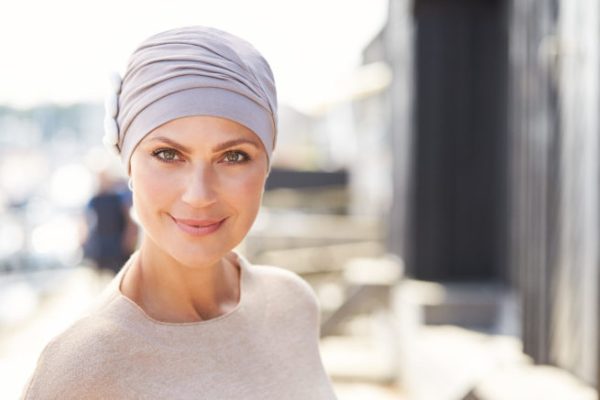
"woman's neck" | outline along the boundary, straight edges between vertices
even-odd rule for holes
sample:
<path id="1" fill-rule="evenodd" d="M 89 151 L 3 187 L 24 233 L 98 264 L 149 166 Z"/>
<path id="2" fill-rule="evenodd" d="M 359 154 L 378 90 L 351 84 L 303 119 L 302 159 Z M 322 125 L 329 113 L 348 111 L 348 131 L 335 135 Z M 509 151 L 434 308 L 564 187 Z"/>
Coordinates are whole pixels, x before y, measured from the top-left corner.
<path id="1" fill-rule="evenodd" d="M 203 265 L 186 266 L 152 243 L 150 239 L 145 238 L 139 251 L 123 279 L 121 292 L 138 304 L 151 318 L 165 322 L 193 322 L 212 319 L 228 312 L 237 306 L 240 298 L 240 272 L 235 255 L 231 252 L 217 261 Z"/>

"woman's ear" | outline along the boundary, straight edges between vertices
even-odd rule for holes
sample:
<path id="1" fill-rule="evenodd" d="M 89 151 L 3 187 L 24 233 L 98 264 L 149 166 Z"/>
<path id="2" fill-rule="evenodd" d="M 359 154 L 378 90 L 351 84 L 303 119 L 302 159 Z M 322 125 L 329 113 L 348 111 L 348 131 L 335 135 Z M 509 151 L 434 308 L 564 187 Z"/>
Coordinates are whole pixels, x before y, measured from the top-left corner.
<path id="1" fill-rule="evenodd" d="M 265 152 L 266 164 L 266 168 L 265 180 L 265 184 L 267 180 L 269 175 L 270 175 L 272 165 L 268 157 Z"/>

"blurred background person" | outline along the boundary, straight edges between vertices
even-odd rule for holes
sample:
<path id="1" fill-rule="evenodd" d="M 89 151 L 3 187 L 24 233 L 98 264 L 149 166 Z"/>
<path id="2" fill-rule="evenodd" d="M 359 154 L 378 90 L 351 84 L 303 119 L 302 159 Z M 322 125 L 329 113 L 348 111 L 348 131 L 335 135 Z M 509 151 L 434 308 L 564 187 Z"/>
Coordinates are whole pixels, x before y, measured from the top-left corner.
<path id="1" fill-rule="evenodd" d="M 83 247 L 85 258 L 91 261 L 100 273 L 107 271 L 110 278 L 118 272 L 122 266 L 136 248 L 138 233 L 137 226 L 131 217 L 131 201 L 132 197 L 125 180 L 111 172 L 109 168 L 104 168 L 97 174 L 98 190 L 87 204 L 85 211 L 87 231 Z"/>

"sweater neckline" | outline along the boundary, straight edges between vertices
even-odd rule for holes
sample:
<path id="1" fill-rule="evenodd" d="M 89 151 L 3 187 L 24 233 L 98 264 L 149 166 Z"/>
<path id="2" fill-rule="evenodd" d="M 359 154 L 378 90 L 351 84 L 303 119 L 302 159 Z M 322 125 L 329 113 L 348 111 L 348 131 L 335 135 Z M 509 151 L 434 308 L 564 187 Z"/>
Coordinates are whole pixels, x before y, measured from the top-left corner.
<path id="1" fill-rule="evenodd" d="M 117 298 L 121 300 L 128 305 L 137 314 L 144 320 L 154 325 L 173 326 L 195 326 L 211 324 L 228 318 L 238 313 L 247 300 L 249 281 L 249 270 L 250 264 L 242 255 L 232 250 L 240 270 L 239 287 L 239 300 L 235 307 L 226 313 L 207 320 L 184 322 L 175 322 L 161 321 L 151 317 L 134 301 L 121 292 L 121 284 L 127 271 L 137 256 L 138 252 L 133 253 L 115 278 L 116 286 L 115 290 Z"/>

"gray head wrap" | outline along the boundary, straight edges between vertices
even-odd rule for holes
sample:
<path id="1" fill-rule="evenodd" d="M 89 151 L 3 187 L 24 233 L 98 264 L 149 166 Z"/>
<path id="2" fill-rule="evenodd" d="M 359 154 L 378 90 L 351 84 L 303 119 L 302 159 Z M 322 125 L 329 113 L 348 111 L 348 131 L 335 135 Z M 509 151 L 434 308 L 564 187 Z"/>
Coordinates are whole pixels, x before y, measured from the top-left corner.
<path id="1" fill-rule="evenodd" d="M 277 98 L 273 74 L 267 62 L 251 44 L 229 33 L 213 28 L 198 26 L 193 26 L 169 30 L 149 37 L 132 54 L 122 80 L 117 76 L 114 83 L 114 92 L 112 97 L 107 98 L 104 143 L 118 152 L 128 172 L 130 157 L 138 143 L 155 128 L 171 120 L 187 116 L 208 115 L 226 118 L 237 122 L 252 130 L 260 139 L 264 146 L 270 163 L 271 155 L 276 143 L 277 129 Z"/>

